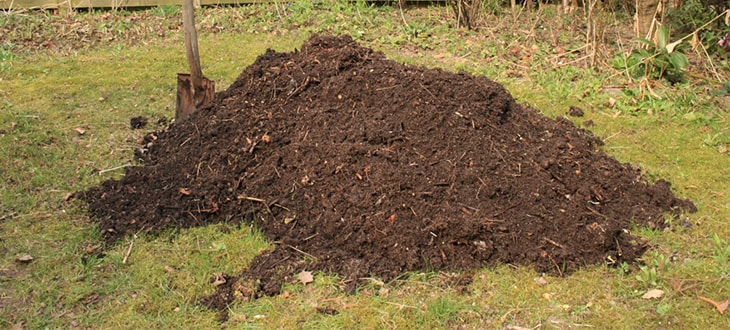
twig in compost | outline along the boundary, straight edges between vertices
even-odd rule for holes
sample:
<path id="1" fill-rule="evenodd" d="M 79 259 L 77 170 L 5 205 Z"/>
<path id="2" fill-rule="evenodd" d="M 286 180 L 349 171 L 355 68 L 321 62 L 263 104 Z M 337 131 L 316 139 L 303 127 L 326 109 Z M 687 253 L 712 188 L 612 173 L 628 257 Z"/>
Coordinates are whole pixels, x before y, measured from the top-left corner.
<path id="1" fill-rule="evenodd" d="M 183 142 L 178 146 L 181 147 L 184 145 L 192 139 L 192 137 L 187 138 L 184 142 Z"/>
<path id="2" fill-rule="evenodd" d="M 114 167 L 99 171 L 99 175 L 101 176 L 103 174 L 107 172 L 118 170 L 127 167 L 132 166 L 131 162 L 123 165 Z"/>
<path id="3" fill-rule="evenodd" d="M 252 197 L 240 195 L 237 197 L 240 201 L 242 199 L 260 203 L 264 205 L 268 213 L 273 216 L 273 214 L 270 208 L 268 203 L 263 199 Z"/>
<path id="4" fill-rule="evenodd" d="M 492 218 L 497 218 L 501 215 L 503 214 L 509 210 L 514 208 L 520 205 L 520 203 L 516 203 L 492 215 Z"/>
<path id="5" fill-rule="evenodd" d="M 434 94 L 429 90 L 419 81 L 420 82 L 418 82 L 421 87 L 435 100 L 438 100 L 438 98 L 436 98 Z"/>
<path id="6" fill-rule="evenodd" d="M 546 237 L 544 237 L 544 240 L 549 243 L 559 248 L 564 249 L 566 248 L 563 245 L 556 242 Z"/>
<path id="7" fill-rule="evenodd" d="M 308 256 L 316 260 L 318 259 L 314 256 L 295 247 L 290 245 L 288 245 L 288 247 L 295 251 L 307 256 Z"/>
<path id="8" fill-rule="evenodd" d="M 241 196 L 243 195 L 239 196 L 238 195 L 238 199 L 242 199 L 252 201 L 261 203 L 266 204 L 265 200 L 263 199 L 253 197 L 245 196 Z"/>
<path id="9" fill-rule="evenodd" d="M 562 277 L 564 276 L 562 271 L 561 269 L 555 260 L 552 256 L 553 255 L 548 255 L 549 258 L 552 262 L 556 268 L 560 277 Z"/>
<path id="10" fill-rule="evenodd" d="M 319 233 L 316 233 L 312 235 L 303 239 L 303 242 L 305 242 L 319 235 Z M 346 242 L 346 239 L 345 240 Z"/>
<path id="11" fill-rule="evenodd" d="M 601 217 L 605 219 L 609 219 L 608 218 L 607 216 L 600 213 L 594 209 L 593 210 L 590 206 L 586 205 L 586 208 L 592 213 Z"/>

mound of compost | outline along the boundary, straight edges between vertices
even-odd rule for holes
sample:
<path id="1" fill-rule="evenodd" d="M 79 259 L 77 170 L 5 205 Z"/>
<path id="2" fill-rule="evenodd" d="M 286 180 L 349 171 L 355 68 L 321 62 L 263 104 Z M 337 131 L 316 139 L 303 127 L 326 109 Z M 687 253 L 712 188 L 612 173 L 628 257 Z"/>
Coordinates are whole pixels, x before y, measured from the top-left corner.
<path id="1" fill-rule="evenodd" d="M 293 280 L 301 270 L 339 273 L 349 286 L 356 286 L 366 277 L 377 277 L 386 281 L 412 270 L 466 270 L 503 263 L 531 265 L 539 271 L 562 275 L 589 264 L 633 262 L 647 249 L 645 242 L 629 233 L 632 224 L 662 227 L 664 215 L 696 210 L 692 202 L 676 198 L 665 180 L 648 183 L 638 168 L 617 161 L 597 148 L 602 141 L 563 118 L 552 119 L 516 102 L 502 86 L 483 77 L 400 64 L 375 51 L 360 46 L 348 37 L 313 36 L 293 53 L 265 52 L 226 91 L 217 94 L 214 102 L 185 121 L 174 123 L 166 130 L 148 134 L 140 153 L 144 166 L 128 167 L 122 180 L 110 180 L 79 194 L 110 243 L 132 233 L 199 226 L 217 222 L 254 223 L 276 247 L 258 256 L 241 275 L 230 277 L 205 304 L 221 307 L 238 297 L 278 294 L 283 281 Z"/>

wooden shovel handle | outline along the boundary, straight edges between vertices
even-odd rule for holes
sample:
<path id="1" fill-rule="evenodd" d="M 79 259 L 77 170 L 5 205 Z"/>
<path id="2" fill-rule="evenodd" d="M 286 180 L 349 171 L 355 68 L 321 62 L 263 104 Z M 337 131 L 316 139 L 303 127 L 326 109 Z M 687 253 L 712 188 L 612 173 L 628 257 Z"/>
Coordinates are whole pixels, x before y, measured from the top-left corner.
<path id="1" fill-rule="evenodd" d="M 184 29 L 184 34 L 187 57 L 188 62 L 193 79 L 197 80 L 197 78 L 203 77 L 200 61 L 198 47 L 197 34 L 195 26 L 194 11 L 193 0 L 182 0 L 183 19 Z"/>

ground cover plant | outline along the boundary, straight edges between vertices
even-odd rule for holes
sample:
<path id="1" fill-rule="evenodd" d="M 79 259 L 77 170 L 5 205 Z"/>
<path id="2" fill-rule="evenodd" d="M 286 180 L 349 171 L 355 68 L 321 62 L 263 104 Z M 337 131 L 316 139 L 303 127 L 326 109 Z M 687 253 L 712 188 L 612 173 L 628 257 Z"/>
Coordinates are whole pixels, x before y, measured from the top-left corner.
<path id="1" fill-rule="evenodd" d="M 545 277 L 528 264 L 493 265 L 470 272 L 424 269 L 396 275 L 365 277 L 354 295 L 347 294 L 348 278 L 326 272 L 300 272 L 295 281 L 284 281 L 279 295 L 250 301 L 236 300 L 228 309 L 227 327 L 353 327 L 376 328 L 417 327 L 573 327 L 587 324 L 598 327 L 721 326 L 728 321 L 719 311 L 724 306 L 728 265 L 727 195 L 727 130 L 726 97 L 714 96 L 723 84 L 700 80 L 672 87 L 652 82 L 652 90 L 663 98 L 641 97 L 642 85 L 602 71 L 585 70 L 579 60 L 568 66 L 559 64 L 581 58 L 568 47 L 580 47 L 568 25 L 545 25 L 539 34 L 508 27 L 512 18 L 537 23 L 550 12 L 504 14 L 495 17 L 493 28 L 475 31 L 453 29 L 452 11 L 439 7 L 407 10 L 336 3 L 322 8 L 303 2 L 284 7 L 276 4 L 235 8 L 210 8 L 201 12 L 203 69 L 222 86 L 230 85 L 268 47 L 284 53 L 300 47 L 312 32 L 347 35 L 402 62 L 471 73 L 501 82 L 515 98 L 515 109 L 530 105 L 552 118 L 562 132 L 572 132 L 572 124 L 587 128 L 606 144 L 597 148 L 621 161 L 637 165 L 649 184 L 669 180 L 674 194 L 695 202 L 698 213 L 666 218 L 668 227 L 636 225 L 627 231 L 650 243 L 639 263 L 590 264 L 563 278 L 555 271 Z M 76 44 L 64 55 L 55 55 L 24 39 L 3 39 L 3 125 L 2 250 L 2 317 L 5 325 L 19 327 L 100 327 L 181 326 L 197 328 L 220 327 L 218 313 L 200 305 L 200 300 L 216 292 L 221 283 L 255 263 L 257 254 L 274 247 L 263 227 L 222 223 L 187 229 L 176 227 L 151 235 L 142 230 L 104 246 L 105 227 L 96 227 L 84 204 L 68 198 L 74 192 L 85 191 L 109 178 L 123 179 L 124 170 L 135 168 L 133 153 L 151 130 L 162 129 L 174 110 L 174 73 L 185 69 L 177 12 L 172 7 L 132 13 L 77 14 L 73 22 L 94 27 L 100 19 L 109 24 L 143 15 L 129 40 L 113 37 L 126 30 L 108 31 L 97 45 Z M 56 17 L 15 12 L 12 21 L 56 22 Z M 169 21 L 172 34 L 154 36 L 158 20 Z M 140 116 L 149 118 L 145 129 L 132 129 L 129 119 Z M 354 167 L 351 174 L 375 178 L 375 166 L 367 173 Z M 549 48 L 546 40 L 560 40 L 565 52 Z M 254 194 L 241 202 L 261 207 Z M 4 31 L 17 31 L 22 24 L 8 23 Z M 345 89 L 331 96 L 352 97 Z M 316 188 L 320 179 L 312 175 L 310 183 Z M 135 40 L 145 40 L 146 47 L 134 46 Z M 397 213 L 393 223 L 410 215 Z M 270 144 L 279 143 L 272 129 Z M 468 213 L 458 209 L 454 213 L 463 217 Z M 560 248 L 544 240 L 549 249 Z"/>

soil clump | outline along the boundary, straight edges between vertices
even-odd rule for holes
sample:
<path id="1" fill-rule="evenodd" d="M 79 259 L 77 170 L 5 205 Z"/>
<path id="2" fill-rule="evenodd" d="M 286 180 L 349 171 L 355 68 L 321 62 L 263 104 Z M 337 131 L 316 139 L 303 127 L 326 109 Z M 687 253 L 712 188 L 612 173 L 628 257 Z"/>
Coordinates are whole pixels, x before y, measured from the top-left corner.
<path id="1" fill-rule="evenodd" d="M 237 297 L 250 298 L 279 293 L 283 281 L 293 281 L 301 270 L 339 273 L 350 290 L 372 276 L 388 281 L 410 270 L 468 270 L 503 263 L 531 265 L 537 270 L 563 276 L 587 264 L 634 262 L 647 248 L 645 241 L 628 233 L 633 224 L 662 228 L 664 215 L 696 210 L 691 201 L 675 198 L 667 181 L 648 182 L 637 167 L 619 162 L 599 149 L 602 141 L 564 118 L 552 119 L 516 102 L 502 86 L 484 77 L 400 64 L 375 51 L 360 46 L 349 37 L 313 36 L 293 53 L 265 52 L 225 91 L 218 93 L 212 104 L 164 130 L 148 134 L 138 155 L 145 165 L 127 168 L 123 179 L 107 181 L 76 196 L 86 201 L 108 243 L 133 233 L 192 227 L 223 221 L 253 224 L 277 247 L 256 257 L 242 274 L 227 276 L 215 295 L 202 299 L 207 306 L 223 308 Z"/>

